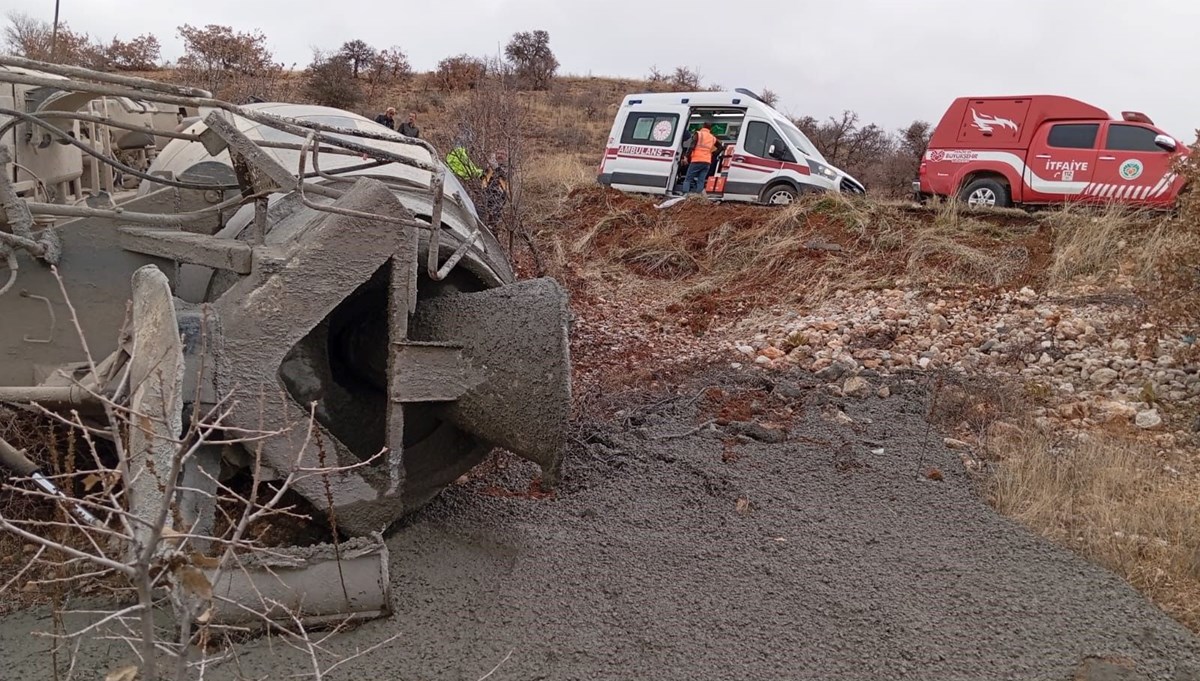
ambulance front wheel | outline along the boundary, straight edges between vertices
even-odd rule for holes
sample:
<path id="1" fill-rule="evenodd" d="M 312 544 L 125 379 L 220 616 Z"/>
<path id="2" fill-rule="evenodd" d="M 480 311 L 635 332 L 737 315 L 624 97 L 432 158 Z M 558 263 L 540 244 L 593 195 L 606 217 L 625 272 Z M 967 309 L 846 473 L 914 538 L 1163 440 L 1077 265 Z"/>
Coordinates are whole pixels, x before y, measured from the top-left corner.
<path id="1" fill-rule="evenodd" d="M 769 205 L 788 205 L 794 202 L 798 195 L 796 190 L 789 185 L 783 184 L 778 184 L 769 187 L 765 190 L 762 196 L 762 203 Z"/>
<path id="2" fill-rule="evenodd" d="M 970 208 L 997 207 L 1011 207 L 1009 190 L 1006 184 L 999 180 L 992 178 L 979 178 L 965 185 L 959 193 L 959 200 L 966 203 Z"/>

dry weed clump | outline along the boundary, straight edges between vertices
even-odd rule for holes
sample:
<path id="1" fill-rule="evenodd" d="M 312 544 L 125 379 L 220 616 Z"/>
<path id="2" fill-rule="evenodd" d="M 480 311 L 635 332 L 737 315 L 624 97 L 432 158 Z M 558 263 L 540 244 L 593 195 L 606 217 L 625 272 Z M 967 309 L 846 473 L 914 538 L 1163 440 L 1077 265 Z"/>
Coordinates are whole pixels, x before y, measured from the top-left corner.
<path id="1" fill-rule="evenodd" d="M 1045 220 L 1053 229 L 1055 240 L 1054 257 L 1049 269 L 1049 278 L 1052 286 L 1060 286 L 1080 277 L 1111 277 L 1119 273 L 1123 263 L 1133 263 L 1137 272 L 1143 275 L 1160 256 L 1167 245 L 1164 230 L 1165 219 L 1149 211 L 1115 204 L 1098 207 L 1069 205 L 1046 215 Z"/>
<path id="2" fill-rule="evenodd" d="M 1177 354 L 1178 361 L 1195 366 L 1200 360 L 1200 232 L 1199 225 L 1174 225 L 1166 229 L 1160 256 L 1156 261 L 1147 263 L 1148 273 L 1139 279 L 1138 294 L 1146 303 L 1144 315 L 1135 321 L 1152 325 L 1149 332 L 1174 340 L 1182 340 L 1183 344 Z"/>
<path id="3" fill-rule="evenodd" d="M 988 377 L 975 376 L 947 370 L 933 373 L 927 377 L 930 393 L 927 421 L 946 431 L 968 432 L 982 441 L 986 441 L 995 422 L 1014 419 L 1030 410 L 1030 396 L 1027 390 L 1018 385 Z"/>
<path id="4" fill-rule="evenodd" d="M 1186 178 L 1187 183 L 1180 197 L 1180 214 L 1183 221 L 1187 224 L 1200 227 L 1200 190 L 1196 189 L 1200 181 L 1200 130 L 1196 130 L 1197 140 L 1191 147 L 1191 153 L 1186 160 L 1180 162 L 1177 171 Z"/>
<path id="5" fill-rule="evenodd" d="M 61 426 L 38 414 L 0 407 L 0 437 L 21 450 L 49 476 L 66 489 L 66 493 L 77 498 L 96 491 L 108 479 L 101 470 L 112 461 L 100 460 L 87 455 L 88 447 L 74 430 Z M 68 556 L 59 551 L 47 550 L 38 565 L 26 566 L 32 546 L 16 535 L 0 531 L 0 591 L 11 582 L 16 586 L 5 598 L 0 598 L 0 613 L 62 597 L 69 590 L 54 579 L 68 579 L 86 570 L 68 562 Z M 0 490 L 0 517 L 47 523 L 64 520 L 64 512 L 60 506 L 47 499 Z M 44 530 L 50 538 L 73 548 L 87 549 L 86 539 L 61 527 L 46 526 Z M 97 587 L 97 582 L 86 580 L 75 585 L 75 591 L 88 594 Z M 6 482 L 9 471 L 0 467 L 0 483 Z"/>
<path id="6" fill-rule="evenodd" d="M 907 273 L 910 280 L 917 282 L 947 281 L 953 284 L 980 284 L 988 286 L 999 286 L 1015 278 L 1032 264 L 1029 248 L 1018 242 L 1021 238 L 1035 235 L 1038 227 L 1026 216 L 1017 224 L 988 221 L 983 212 L 961 211 L 958 202 L 947 202 L 937 207 L 931 223 L 914 231 L 908 243 Z"/>
<path id="7" fill-rule="evenodd" d="M 543 155 L 531 160 L 526 171 L 526 182 L 530 185 L 529 190 L 539 189 L 555 196 L 560 200 L 564 199 L 574 190 L 590 182 L 595 182 L 595 169 L 594 165 L 584 163 L 577 154 L 557 153 Z"/>
<path id="8" fill-rule="evenodd" d="M 1164 463 L 1149 447 L 1129 436 L 1094 432 L 1082 441 L 1060 443 L 1028 424 L 1021 428 L 1010 428 L 988 442 L 989 454 L 996 460 L 988 485 L 989 499 L 1000 512 L 1014 518 L 1040 534 L 1072 548 L 1123 576 L 1135 587 L 1193 630 L 1200 631 L 1200 522 L 1200 473 Z"/>
<path id="9" fill-rule="evenodd" d="M 1182 196 L 1177 219 L 1164 222 L 1153 239 L 1159 243 L 1153 259 L 1145 258 L 1140 265 L 1139 294 L 1148 303 L 1147 312 L 1148 321 L 1156 325 L 1158 332 L 1186 340 L 1186 347 L 1181 353 L 1181 360 L 1193 363 L 1200 362 L 1200 256 L 1200 156 L 1200 141 L 1192 149 L 1192 153 L 1187 162 L 1181 165 L 1180 171 L 1187 179 L 1188 183 Z"/>

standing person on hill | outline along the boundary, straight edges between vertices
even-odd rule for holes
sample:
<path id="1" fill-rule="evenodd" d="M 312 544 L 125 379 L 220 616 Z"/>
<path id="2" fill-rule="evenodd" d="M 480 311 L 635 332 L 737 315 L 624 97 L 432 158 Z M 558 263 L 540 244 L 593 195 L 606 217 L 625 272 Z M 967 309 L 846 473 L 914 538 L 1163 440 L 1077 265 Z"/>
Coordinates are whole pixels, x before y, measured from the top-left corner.
<path id="1" fill-rule="evenodd" d="M 396 129 L 395 119 L 396 111 L 395 107 L 388 107 L 385 112 L 380 114 L 375 118 L 375 122 L 385 126 L 392 130 Z"/>
<path id="2" fill-rule="evenodd" d="M 502 150 L 494 154 L 481 181 L 483 193 L 484 215 L 484 223 L 494 228 L 499 222 L 509 198 L 509 173 L 507 152 Z"/>
<path id="3" fill-rule="evenodd" d="M 694 134 L 694 143 L 691 150 L 684 182 L 683 193 L 702 193 L 714 156 L 721 145 L 719 141 L 711 131 L 711 123 L 705 121 Z"/>
<path id="4" fill-rule="evenodd" d="M 398 131 L 402 135 L 413 138 L 420 138 L 420 131 L 415 122 L 415 113 L 410 112 L 406 121 L 400 124 Z"/>
<path id="5" fill-rule="evenodd" d="M 482 177 L 482 170 L 475 165 L 471 159 L 469 154 L 463 143 L 457 143 L 447 155 L 445 161 L 447 166 L 455 176 L 461 180 L 476 180 Z"/>

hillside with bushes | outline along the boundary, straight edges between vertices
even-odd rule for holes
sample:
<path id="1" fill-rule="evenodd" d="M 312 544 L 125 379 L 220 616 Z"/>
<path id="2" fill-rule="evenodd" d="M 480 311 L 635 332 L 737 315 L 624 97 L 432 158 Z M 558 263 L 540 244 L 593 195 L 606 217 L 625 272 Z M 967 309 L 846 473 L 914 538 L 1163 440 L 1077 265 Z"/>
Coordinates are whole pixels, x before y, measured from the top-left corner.
<path id="1" fill-rule="evenodd" d="M 238 103 L 254 101 L 287 101 L 334 106 L 372 117 L 388 107 L 396 107 L 402 120 L 413 112 L 426 137 L 442 148 L 467 136 L 472 155 L 483 160 L 502 147 L 526 174 L 547 164 L 563 173 L 559 180 L 590 172 L 599 159 L 618 104 L 626 93 L 719 90 L 722 85 L 707 82 L 697 70 L 682 66 L 664 71 L 651 64 L 642 78 L 583 77 L 561 74 L 549 33 L 539 30 L 519 32 L 510 37 L 501 58 L 462 54 L 445 56 L 431 72 L 418 72 L 412 66 L 402 45 L 377 46 L 358 40 L 315 48 L 309 64 L 280 64 L 271 50 L 269 36 L 258 30 L 245 31 L 222 25 L 176 27 L 185 53 L 172 63 L 162 60 L 160 40 L 152 34 L 103 41 L 64 25 L 59 26 L 56 45 L 52 45 L 52 27 L 45 21 L 10 12 L 3 33 L 4 51 L 38 60 L 133 73 L 208 90 L 219 98 Z M 899 130 L 889 130 L 848 111 L 824 121 L 802 114 L 794 120 L 829 160 L 864 181 L 877 196 L 906 194 L 932 129 L 927 121 L 915 121 Z M 776 104 L 778 96 L 766 87 L 758 93 L 767 102 Z"/>

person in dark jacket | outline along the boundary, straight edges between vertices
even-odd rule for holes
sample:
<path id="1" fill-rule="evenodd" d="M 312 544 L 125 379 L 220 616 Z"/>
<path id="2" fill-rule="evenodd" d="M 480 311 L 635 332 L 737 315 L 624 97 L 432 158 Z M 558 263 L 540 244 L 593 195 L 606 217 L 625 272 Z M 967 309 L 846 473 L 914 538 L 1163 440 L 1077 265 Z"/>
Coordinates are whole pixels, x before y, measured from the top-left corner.
<path id="1" fill-rule="evenodd" d="M 395 107 L 388 107 L 385 112 L 380 114 L 375 118 L 375 122 L 385 126 L 392 130 L 396 129 L 395 119 L 396 111 Z"/>
<path id="2" fill-rule="evenodd" d="M 483 193 L 483 222 L 489 226 L 496 226 L 502 217 L 504 208 L 508 202 L 510 193 L 508 160 L 506 151 L 497 151 L 489 163 L 481 181 Z"/>
<path id="3" fill-rule="evenodd" d="M 400 124 L 398 131 L 402 135 L 413 138 L 420 138 L 420 131 L 415 122 L 415 114 L 410 112 L 406 121 Z"/>

